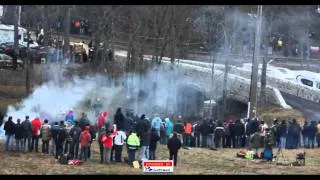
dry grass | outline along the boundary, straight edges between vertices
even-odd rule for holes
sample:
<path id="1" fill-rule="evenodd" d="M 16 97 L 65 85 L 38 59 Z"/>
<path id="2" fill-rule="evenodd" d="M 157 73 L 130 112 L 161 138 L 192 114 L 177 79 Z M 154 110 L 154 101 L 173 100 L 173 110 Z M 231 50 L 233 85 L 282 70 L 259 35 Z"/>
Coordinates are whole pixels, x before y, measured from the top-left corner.
<path id="1" fill-rule="evenodd" d="M 311 149 L 306 150 L 307 155 L 306 166 L 302 167 L 278 166 L 274 163 L 262 163 L 257 160 L 246 160 L 235 157 L 236 152 L 240 149 L 220 149 L 216 151 L 206 149 L 194 148 L 191 150 L 187 150 L 183 149 L 179 152 L 178 165 L 173 174 L 319 174 L 318 166 L 320 165 L 320 152 L 318 149 L 310 150 Z M 93 159 L 80 166 L 76 166 L 62 165 L 58 164 L 52 156 L 44 155 L 40 153 L 24 153 L 10 152 L 10 153 L 3 151 L 3 143 L 0 151 L 1 163 L 0 174 L 120 174 L 144 174 L 141 169 L 135 169 L 124 163 L 117 163 L 108 165 L 100 164 L 97 143 L 94 144 Z M 165 146 L 160 145 L 157 151 L 157 159 L 168 159 L 168 152 Z M 294 161 L 296 153 L 303 151 L 301 150 L 284 150 L 283 152 L 284 156 L 288 158 L 289 161 Z M 126 151 L 124 150 L 123 156 L 126 156 Z"/>
<path id="2" fill-rule="evenodd" d="M 274 118 L 278 118 L 280 120 L 292 120 L 294 117 L 300 125 L 303 125 L 305 119 L 303 115 L 300 111 L 292 109 L 273 108 L 267 108 L 260 111 L 259 115 L 263 120 L 269 124 L 271 124 Z"/>

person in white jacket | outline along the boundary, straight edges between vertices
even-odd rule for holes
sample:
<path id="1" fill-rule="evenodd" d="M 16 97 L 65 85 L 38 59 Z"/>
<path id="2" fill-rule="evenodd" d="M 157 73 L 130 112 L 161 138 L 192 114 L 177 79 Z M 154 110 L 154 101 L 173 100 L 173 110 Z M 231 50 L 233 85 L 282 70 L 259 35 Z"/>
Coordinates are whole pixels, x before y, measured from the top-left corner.
<path id="1" fill-rule="evenodd" d="M 268 125 L 262 120 L 261 119 L 260 126 L 260 135 L 261 139 L 260 143 L 260 147 L 264 147 L 264 142 L 266 134 L 266 129 L 268 129 Z"/>
<path id="2" fill-rule="evenodd" d="M 114 138 L 114 142 L 115 154 L 115 161 L 118 162 L 122 162 L 121 158 L 123 146 L 127 137 L 126 136 L 125 132 L 121 129 L 119 129 L 116 134 Z"/>

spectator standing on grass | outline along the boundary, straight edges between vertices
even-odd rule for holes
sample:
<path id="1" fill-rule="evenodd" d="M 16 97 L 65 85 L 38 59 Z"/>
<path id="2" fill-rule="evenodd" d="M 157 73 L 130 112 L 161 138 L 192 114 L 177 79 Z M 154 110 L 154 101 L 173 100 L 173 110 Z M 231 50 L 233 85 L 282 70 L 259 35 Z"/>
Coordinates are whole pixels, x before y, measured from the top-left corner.
<path id="1" fill-rule="evenodd" d="M 308 131 L 307 133 L 308 129 L 308 126 L 309 128 L 308 123 L 309 122 L 305 121 L 301 132 L 303 139 L 303 144 L 304 148 L 307 148 L 308 144 L 308 135 L 307 137 Z"/>
<path id="2" fill-rule="evenodd" d="M 128 156 L 128 163 L 131 164 L 135 161 L 135 155 L 136 151 L 140 146 L 140 140 L 135 132 L 130 132 L 128 137 L 127 140 Z"/>
<path id="3" fill-rule="evenodd" d="M 161 118 L 160 118 L 158 113 L 156 113 L 154 118 L 152 119 L 151 128 L 155 128 L 159 136 L 160 136 L 161 122 L 162 122 Z"/>
<path id="4" fill-rule="evenodd" d="M 206 121 L 208 120 L 204 120 L 202 124 L 200 126 L 200 130 L 202 142 L 202 147 L 206 148 L 207 146 L 207 138 L 209 133 L 210 127 L 208 122 Z"/>
<path id="5" fill-rule="evenodd" d="M 86 129 L 82 131 L 80 137 L 80 148 L 81 146 L 80 160 L 84 159 L 84 161 L 87 161 L 88 155 L 88 149 L 91 141 L 90 126 L 86 126 L 85 128 Z"/>
<path id="6" fill-rule="evenodd" d="M 150 130 L 147 131 L 142 134 L 141 141 L 141 146 L 142 144 L 141 151 L 141 161 L 146 160 L 150 159 L 149 158 L 149 153 L 150 137 Z"/>
<path id="7" fill-rule="evenodd" d="M 279 127 L 280 144 L 280 148 L 285 149 L 286 143 L 286 139 L 288 132 L 288 130 L 287 125 L 285 120 L 282 120 L 282 121 Z"/>
<path id="8" fill-rule="evenodd" d="M 301 140 L 300 136 L 301 132 L 301 128 L 299 124 L 297 123 L 296 119 L 293 119 L 293 148 L 298 148 L 300 145 L 300 138 Z"/>
<path id="9" fill-rule="evenodd" d="M 32 135 L 32 127 L 31 123 L 29 119 L 29 116 L 26 116 L 25 119 L 26 120 L 22 122 L 23 129 L 24 133 L 23 146 L 23 150 L 26 151 L 26 144 L 27 146 L 27 150 L 30 151 L 31 151 L 31 147 Z"/>
<path id="10" fill-rule="evenodd" d="M 156 160 L 156 156 L 157 142 L 158 142 L 160 138 L 157 133 L 156 131 L 157 130 L 153 128 L 151 131 L 150 141 L 149 150 L 149 160 Z"/>
<path id="11" fill-rule="evenodd" d="M 166 144 L 169 139 L 173 131 L 173 124 L 171 120 L 167 117 L 166 119 L 165 117 L 165 121 L 166 125 L 165 124 L 166 130 L 166 138 L 165 142 Z"/>
<path id="12" fill-rule="evenodd" d="M 200 139 L 200 121 L 196 121 L 196 122 L 193 126 L 194 131 L 195 145 L 196 147 L 200 147 L 201 142 Z"/>
<path id="13" fill-rule="evenodd" d="M 184 131 L 184 138 L 183 143 L 184 141 L 184 146 L 189 147 L 190 147 L 191 139 L 191 134 L 193 129 L 192 128 L 192 124 L 189 122 L 185 122 Z"/>
<path id="14" fill-rule="evenodd" d="M 118 108 L 115 115 L 114 116 L 114 124 L 116 124 L 117 128 L 122 129 L 124 129 L 125 121 L 126 120 L 124 115 L 123 114 L 121 110 L 121 108 Z"/>
<path id="15" fill-rule="evenodd" d="M 275 146 L 278 147 L 279 147 L 280 143 L 280 138 L 278 129 L 279 125 L 278 123 L 278 119 L 274 119 L 271 127 L 271 131 L 273 138 L 275 142 Z"/>
<path id="16" fill-rule="evenodd" d="M 103 144 L 104 149 L 103 156 L 104 156 L 103 161 L 104 163 L 109 164 L 110 162 L 111 150 L 113 146 L 113 136 L 111 132 L 110 131 L 106 131 L 106 133 L 102 135 L 101 140 Z"/>
<path id="17" fill-rule="evenodd" d="M 166 144 L 166 124 L 165 119 L 162 119 L 160 130 L 160 144 Z"/>
<path id="18" fill-rule="evenodd" d="M 141 137 L 143 133 L 144 132 L 149 131 L 147 130 L 151 129 L 151 125 L 150 122 L 149 122 L 147 117 L 143 114 L 138 121 L 135 130 L 136 128 L 137 136 L 140 137 Z"/>
<path id="19" fill-rule="evenodd" d="M 71 138 L 70 132 L 72 127 L 72 123 L 69 121 L 70 122 L 66 122 L 66 132 L 67 132 L 66 136 L 66 140 L 64 146 L 64 154 L 69 153 L 71 148 L 72 140 L 72 136 Z"/>
<path id="20" fill-rule="evenodd" d="M 31 122 L 32 126 L 32 150 L 35 150 L 35 152 L 38 152 L 38 145 L 40 133 L 40 131 L 42 124 L 40 118 L 36 117 L 38 118 L 36 118 Z"/>
<path id="21" fill-rule="evenodd" d="M 171 137 L 168 141 L 167 146 L 169 150 L 169 158 L 170 160 L 174 160 L 174 166 L 178 165 L 177 164 L 178 154 L 178 152 L 181 147 L 181 141 L 178 139 L 177 134 L 178 133 L 173 133 L 172 139 Z"/>
<path id="22" fill-rule="evenodd" d="M 121 129 L 119 129 L 116 133 L 115 138 L 114 136 L 114 141 L 115 157 L 115 161 L 118 162 L 122 162 L 122 160 L 121 159 L 123 146 L 125 142 L 127 137 L 126 136 L 125 132 Z"/>
<path id="23" fill-rule="evenodd" d="M 320 121 L 318 121 L 317 128 L 317 135 L 316 136 L 318 149 L 320 146 Z"/>
<path id="24" fill-rule="evenodd" d="M 51 127 L 48 123 L 48 120 L 46 119 L 44 120 L 44 124 L 41 128 L 42 144 L 42 153 L 50 154 L 49 153 L 49 146 L 51 138 Z"/>
<path id="25" fill-rule="evenodd" d="M 179 118 L 178 123 L 175 124 L 173 128 L 173 131 L 177 133 L 178 140 L 179 138 L 180 140 L 183 145 L 183 136 L 182 136 L 184 132 L 184 127 L 180 119 Z"/>
<path id="26" fill-rule="evenodd" d="M 79 126 L 79 125 L 78 121 L 75 121 L 75 124 L 71 129 L 69 133 L 70 137 L 71 135 L 72 141 L 70 149 L 70 152 L 71 158 L 78 159 L 79 152 L 79 148 L 81 129 Z"/>
<path id="27" fill-rule="evenodd" d="M 308 144 L 307 148 L 314 148 L 314 143 L 317 130 L 316 123 L 315 121 L 312 121 L 310 125 L 309 124 L 307 133 L 308 139 Z"/>
<path id="28" fill-rule="evenodd" d="M 224 128 L 221 122 L 218 122 L 214 132 L 214 137 L 215 147 L 218 148 L 222 147 L 223 145 L 222 141 L 224 134 Z"/>
<path id="29" fill-rule="evenodd" d="M 67 137 L 67 133 L 64 123 L 64 121 L 60 121 L 60 125 L 58 131 L 57 130 L 56 145 L 56 152 L 55 156 L 57 160 L 59 155 L 60 157 L 63 153 L 63 146 L 65 142 Z"/>
<path id="30" fill-rule="evenodd" d="M 260 122 L 260 134 L 261 136 L 260 147 L 264 147 L 264 144 L 265 140 L 264 139 L 266 135 L 266 130 L 268 127 L 268 126 L 262 119 Z"/>
<path id="31" fill-rule="evenodd" d="M 88 124 L 89 128 L 90 126 L 89 131 L 91 136 L 91 140 L 88 148 L 88 158 L 90 159 L 92 156 L 91 146 L 93 141 L 95 141 L 96 137 L 96 131 L 97 133 L 96 128 L 96 126 L 95 126 Z"/>
<path id="32" fill-rule="evenodd" d="M 99 146 L 100 158 L 100 163 L 103 164 L 104 160 L 104 146 L 102 141 L 102 137 L 104 137 L 106 133 L 106 129 L 107 128 L 103 127 L 102 128 L 98 130 L 98 142 Z"/>
<path id="33" fill-rule="evenodd" d="M 52 139 L 51 148 L 51 154 L 56 156 L 57 152 L 56 151 L 57 148 L 58 134 L 60 127 L 58 122 L 54 122 L 54 123 L 51 129 L 51 134 L 53 141 Z"/>
<path id="34" fill-rule="evenodd" d="M 24 132 L 23 127 L 21 123 L 21 120 L 19 119 L 17 119 L 17 123 L 15 127 L 15 133 L 16 147 L 17 151 L 23 150 L 23 140 Z"/>
<path id="35" fill-rule="evenodd" d="M 9 116 L 8 120 L 4 125 L 5 134 L 6 138 L 6 151 L 9 151 L 13 149 L 11 149 L 12 143 L 12 139 L 15 133 L 15 125 L 12 120 L 12 116 Z"/>
<path id="36" fill-rule="evenodd" d="M 258 155 L 258 150 L 260 146 L 260 141 L 261 139 L 260 132 L 256 131 L 258 132 L 255 132 L 255 133 L 251 135 L 250 143 L 252 151 L 253 151 L 254 155 Z"/>

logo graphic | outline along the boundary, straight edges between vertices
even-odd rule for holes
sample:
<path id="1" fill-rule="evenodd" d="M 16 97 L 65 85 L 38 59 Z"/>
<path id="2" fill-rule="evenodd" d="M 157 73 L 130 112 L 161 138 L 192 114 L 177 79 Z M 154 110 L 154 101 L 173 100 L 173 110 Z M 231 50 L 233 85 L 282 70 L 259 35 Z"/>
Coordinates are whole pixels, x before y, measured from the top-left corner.
<path id="1" fill-rule="evenodd" d="M 143 172 L 173 172 L 173 161 L 171 160 L 145 160 L 147 161 L 143 161 Z"/>

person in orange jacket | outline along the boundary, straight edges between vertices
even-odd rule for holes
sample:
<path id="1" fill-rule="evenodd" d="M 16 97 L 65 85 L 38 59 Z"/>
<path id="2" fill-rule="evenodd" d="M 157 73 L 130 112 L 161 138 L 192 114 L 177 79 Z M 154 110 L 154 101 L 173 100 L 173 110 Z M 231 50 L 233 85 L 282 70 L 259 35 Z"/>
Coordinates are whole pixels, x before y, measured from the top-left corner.
<path id="1" fill-rule="evenodd" d="M 189 122 L 185 122 L 184 129 L 184 138 L 183 143 L 184 141 L 184 146 L 189 147 L 190 145 L 191 138 L 192 128 L 192 124 Z"/>
<path id="2" fill-rule="evenodd" d="M 36 117 L 38 118 L 36 118 L 31 122 L 32 130 L 32 142 L 31 151 L 34 150 L 36 151 L 34 152 L 38 152 L 38 143 L 40 134 L 40 130 L 42 125 L 42 123 L 40 119 L 41 118 Z"/>

